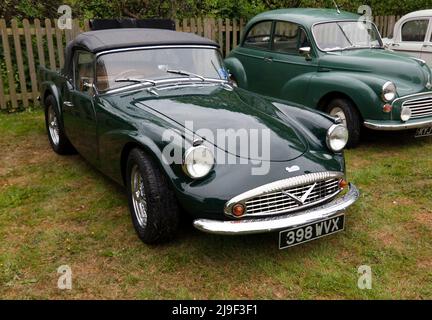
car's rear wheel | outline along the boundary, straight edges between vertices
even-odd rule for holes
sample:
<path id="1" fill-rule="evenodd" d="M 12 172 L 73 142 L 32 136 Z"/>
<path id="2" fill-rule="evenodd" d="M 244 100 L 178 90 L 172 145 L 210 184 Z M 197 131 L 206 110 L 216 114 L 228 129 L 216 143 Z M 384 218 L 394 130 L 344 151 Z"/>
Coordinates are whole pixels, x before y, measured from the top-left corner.
<path id="1" fill-rule="evenodd" d="M 326 112 L 332 116 L 340 118 L 343 125 L 347 127 L 349 135 L 347 146 L 348 148 L 355 147 L 358 143 L 360 139 L 361 125 L 361 118 L 356 108 L 350 100 L 343 98 L 337 98 L 330 101 L 326 108 Z"/>
<path id="2" fill-rule="evenodd" d="M 179 209 L 175 195 L 168 182 L 166 177 L 152 158 L 147 155 L 140 149 L 133 149 L 130 153 L 128 158 L 126 170 L 126 178 L 129 207 L 133 225 L 139 237 L 144 243 L 151 244 L 165 242 L 172 239 L 177 232 L 179 219 Z"/>
<path id="3" fill-rule="evenodd" d="M 45 100 L 45 122 L 49 141 L 52 148 L 55 152 L 63 155 L 68 154 L 76 152 L 66 136 L 63 129 L 61 125 L 60 119 L 58 111 L 56 107 L 56 102 L 54 97 L 50 95 Z"/>

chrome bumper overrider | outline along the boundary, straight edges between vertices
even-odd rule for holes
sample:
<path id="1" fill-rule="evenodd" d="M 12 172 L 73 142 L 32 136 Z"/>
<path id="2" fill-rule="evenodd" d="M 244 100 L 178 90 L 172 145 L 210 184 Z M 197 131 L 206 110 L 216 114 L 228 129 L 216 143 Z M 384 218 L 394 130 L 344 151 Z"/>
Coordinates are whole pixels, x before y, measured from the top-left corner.
<path id="1" fill-rule="evenodd" d="M 321 206 L 308 209 L 307 210 L 269 218 L 262 218 L 224 221 L 222 220 L 198 219 L 193 222 L 194 227 L 202 231 L 210 233 L 226 235 L 234 235 L 249 234 L 269 232 L 292 228 L 303 225 L 321 221 L 321 220 L 335 216 L 343 212 L 359 198 L 359 190 L 351 183 L 348 191 L 343 197 L 337 198 L 332 201 Z"/>
<path id="2" fill-rule="evenodd" d="M 365 121 L 364 123 L 365 127 L 369 128 L 370 129 L 384 131 L 395 131 L 413 129 L 421 128 L 426 127 L 432 127 L 432 119 L 427 119 L 429 120 L 410 120 L 409 122 L 403 123 L 386 123 L 369 121 Z"/>

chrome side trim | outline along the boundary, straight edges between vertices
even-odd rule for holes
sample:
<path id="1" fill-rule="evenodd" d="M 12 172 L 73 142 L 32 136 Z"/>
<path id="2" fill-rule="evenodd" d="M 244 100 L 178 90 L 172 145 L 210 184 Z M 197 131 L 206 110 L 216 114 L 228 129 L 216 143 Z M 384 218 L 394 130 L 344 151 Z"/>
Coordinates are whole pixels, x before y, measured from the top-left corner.
<path id="1" fill-rule="evenodd" d="M 391 124 L 382 124 L 366 121 L 364 122 L 364 126 L 370 129 L 382 131 L 395 131 L 413 129 L 432 126 L 432 119 L 429 120 L 419 121 L 409 123 Z"/>
<path id="2" fill-rule="evenodd" d="M 322 220 L 336 216 L 342 213 L 359 198 L 359 190 L 351 183 L 348 192 L 343 197 L 334 199 L 334 200 L 322 206 L 313 208 L 305 211 L 301 211 L 295 214 L 284 215 L 268 218 L 255 219 L 233 220 L 227 221 L 204 219 L 198 219 L 193 222 L 194 227 L 204 232 L 225 235 L 236 235 L 260 233 L 276 231 L 293 228 L 304 225 L 322 221 Z"/>
<path id="3" fill-rule="evenodd" d="M 309 184 L 334 178 L 343 178 L 343 172 L 319 172 L 317 173 L 312 173 L 280 180 L 267 184 L 258 187 L 248 191 L 236 196 L 227 202 L 224 209 L 225 214 L 233 218 L 232 212 L 232 208 L 235 204 L 240 203 L 246 206 L 246 201 L 247 201 L 255 197 L 260 196 L 290 188 Z M 295 210 L 300 210 L 303 208 L 300 207 Z M 311 204 L 312 205 L 317 204 L 318 202 Z"/>

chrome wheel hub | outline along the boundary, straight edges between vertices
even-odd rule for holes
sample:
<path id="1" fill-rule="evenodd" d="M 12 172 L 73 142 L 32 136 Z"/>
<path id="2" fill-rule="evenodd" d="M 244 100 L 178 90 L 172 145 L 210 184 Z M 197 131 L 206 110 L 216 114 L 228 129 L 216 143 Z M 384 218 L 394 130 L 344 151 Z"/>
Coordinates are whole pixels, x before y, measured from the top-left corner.
<path id="1" fill-rule="evenodd" d="M 330 111 L 330 115 L 334 117 L 339 118 L 344 126 L 347 127 L 347 121 L 346 116 L 343 110 L 339 107 L 335 107 Z"/>
<path id="2" fill-rule="evenodd" d="M 59 128 L 58 121 L 57 117 L 53 108 L 53 106 L 49 106 L 48 111 L 48 128 L 51 139 L 53 143 L 56 147 L 59 143 Z"/>
<path id="3" fill-rule="evenodd" d="M 131 187 L 132 201 L 135 215 L 139 225 L 143 228 L 147 225 L 147 204 L 145 194 L 144 183 L 138 165 L 134 165 L 131 172 Z"/>

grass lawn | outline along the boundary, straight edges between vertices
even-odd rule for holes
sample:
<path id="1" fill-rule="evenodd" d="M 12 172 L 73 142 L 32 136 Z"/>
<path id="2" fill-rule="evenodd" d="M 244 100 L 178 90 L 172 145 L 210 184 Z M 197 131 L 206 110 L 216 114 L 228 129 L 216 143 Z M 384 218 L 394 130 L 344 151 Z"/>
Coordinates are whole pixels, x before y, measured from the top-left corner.
<path id="1" fill-rule="evenodd" d="M 57 156 L 50 148 L 46 137 L 42 111 L 7 115 L 0 113 L 0 298 L 68 298 L 211 299 L 246 298 L 269 299 L 325 299 L 376 299 L 432 299 L 432 138 L 415 139 L 403 134 L 381 134 L 373 141 L 365 141 L 356 149 L 347 151 L 348 178 L 361 189 L 361 199 L 348 210 L 345 232 L 282 251 L 277 250 L 277 234 L 236 237 L 226 237 L 204 234 L 187 224 L 183 225 L 177 241 L 161 246 L 147 246 L 140 242 L 132 227 L 124 191 L 86 163 L 80 156 Z M 73 275 L 73 289 L 61 291 L 57 287 L 57 268 L 62 265 L 70 265 Z M 357 270 L 360 265 L 369 265 L 372 269 L 372 290 L 360 290 L 357 286 L 358 275 Z"/>

